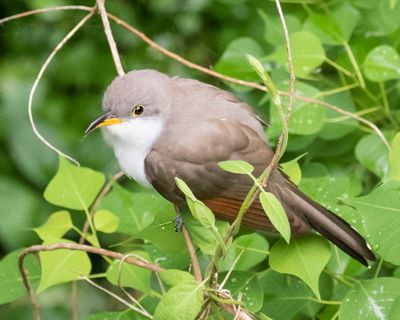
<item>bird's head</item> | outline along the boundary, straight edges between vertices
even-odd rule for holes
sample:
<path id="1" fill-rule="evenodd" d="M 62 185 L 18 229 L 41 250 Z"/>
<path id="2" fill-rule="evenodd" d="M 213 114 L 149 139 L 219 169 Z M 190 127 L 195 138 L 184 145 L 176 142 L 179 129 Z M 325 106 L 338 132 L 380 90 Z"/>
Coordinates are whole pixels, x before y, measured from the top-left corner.
<path id="1" fill-rule="evenodd" d="M 148 120 L 153 121 L 161 121 L 163 114 L 167 114 L 171 102 L 168 93 L 168 83 L 169 77 L 163 74 L 153 70 L 140 70 L 138 71 L 132 71 L 121 77 L 117 77 L 110 85 L 105 92 L 103 99 L 103 109 L 104 113 L 94 120 L 88 127 L 85 132 L 85 136 L 99 127 L 107 127 L 111 133 L 120 134 L 124 131 L 128 131 L 131 127 Z"/>

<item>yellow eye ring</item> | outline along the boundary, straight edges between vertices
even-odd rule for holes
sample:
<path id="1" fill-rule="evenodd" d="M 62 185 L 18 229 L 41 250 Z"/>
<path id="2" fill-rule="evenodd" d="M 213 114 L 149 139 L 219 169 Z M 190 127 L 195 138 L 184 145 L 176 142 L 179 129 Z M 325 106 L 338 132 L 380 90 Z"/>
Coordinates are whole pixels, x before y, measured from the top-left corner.
<path id="1" fill-rule="evenodd" d="M 134 106 L 131 111 L 131 113 L 132 117 L 136 117 L 142 115 L 144 111 L 144 106 L 140 104 L 139 104 L 135 106 Z"/>

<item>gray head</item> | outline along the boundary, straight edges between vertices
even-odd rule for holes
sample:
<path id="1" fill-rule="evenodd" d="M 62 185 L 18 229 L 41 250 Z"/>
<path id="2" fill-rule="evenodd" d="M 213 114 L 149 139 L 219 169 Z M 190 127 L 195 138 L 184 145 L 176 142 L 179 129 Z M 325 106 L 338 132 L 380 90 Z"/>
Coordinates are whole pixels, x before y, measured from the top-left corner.
<path id="1" fill-rule="evenodd" d="M 127 122 L 134 124 L 135 119 L 160 117 L 168 111 L 171 101 L 168 91 L 168 84 L 170 77 L 154 70 L 139 70 L 137 71 L 132 71 L 121 77 L 117 77 L 109 86 L 106 91 L 103 98 L 103 114 L 90 124 L 85 133 L 87 134 L 99 127 L 109 126 Z"/>

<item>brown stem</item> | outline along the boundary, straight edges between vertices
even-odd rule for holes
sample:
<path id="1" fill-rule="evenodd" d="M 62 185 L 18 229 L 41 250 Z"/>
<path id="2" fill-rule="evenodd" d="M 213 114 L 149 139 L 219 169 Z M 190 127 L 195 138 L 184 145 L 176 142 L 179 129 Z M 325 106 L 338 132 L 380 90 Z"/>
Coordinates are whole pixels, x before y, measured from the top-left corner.
<path id="1" fill-rule="evenodd" d="M 285 42 L 288 56 L 287 58 L 289 69 L 290 77 L 290 81 L 289 102 L 286 117 L 286 122 L 288 123 L 292 110 L 292 108 L 296 98 L 295 91 L 295 78 L 293 62 L 289 34 L 287 26 L 283 12 L 280 4 L 280 0 L 276 0 L 276 5 L 279 15 L 284 33 Z"/>
<path id="2" fill-rule="evenodd" d="M 182 230 L 183 235 L 190 255 L 193 268 L 194 276 L 195 280 L 199 283 L 203 282 L 202 281 L 202 278 L 201 271 L 198 259 L 193 244 L 191 240 L 190 235 L 185 225 L 183 225 Z"/>
<path id="3" fill-rule="evenodd" d="M 19 258 L 18 265 L 20 273 L 22 277 L 23 282 L 27 292 L 32 305 L 33 312 L 33 316 L 35 320 L 41 320 L 40 310 L 40 306 L 37 301 L 32 287 L 29 281 L 29 279 L 28 274 L 23 265 L 23 261 L 26 255 L 27 254 L 23 254 L 26 249 L 20 253 Z"/>
<path id="4" fill-rule="evenodd" d="M 92 7 L 76 5 L 70 5 L 68 6 L 58 6 L 39 9 L 28 11 L 17 14 L 1 19 L 0 20 L 0 25 L 7 22 L 18 19 L 28 16 L 33 15 L 55 11 L 65 11 L 69 10 L 86 11 L 91 11 Z"/>
<path id="5" fill-rule="evenodd" d="M 110 179 L 99 194 L 91 207 L 90 212 L 90 218 L 93 219 L 93 217 L 98 207 L 102 200 L 109 191 L 114 183 L 124 176 L 124 173 L 121 171 L 111 177 Z M 79 243 L 82 244 L 84 243 L 86 235 L 87 235 L 89 228 L 89 222 L 90 221 L 86 220 L 83 227 L 82 231 L 82 235 L 80 238 Z"/>
<path id="6" fill-rule="evenodd" d="M 112 55 L 117 72 L 120 77 L 122 77 L 125 73 L 122 66 L 121 60 L 119 54 L 111 29 L 104 3 L 104 0 L 96 0 L 101 17 L 105 34 L 109 45 L 111 50 Z"/>
<path id="7" fill-rule="evenodd" d="M 61 151 L 56 147 L 51 144 L 38 130 L 34 121 L 32 107 L 33 109 L 33 98 L 35 94 L 38 85 L 45 71 L 52 60 L 57 53 L 84 24 L 93 16 L 94 12 L 94 8 L 91 9 L 93 10 L 80 21 L 75 26 L 57 45 L 50 54 L 46 60 L 42 65 L 38 74 L 31 89 L 29 96 L 28 105 L 28 115 L 31 126 L 33 131 L 38 138 L 43 143 L 48 147 L 59 155 L 64 157 L 70 160 L 79 166 L 79 162 L 74 159 Z"/>
<path id="8" fill-rule="evenodd" d="M 104 197 L 110 190 L 114 182 L 121 178 L 125 174 L 121 171 L 116 174 L 111 177 L 111 178 L 104 187 L 97 197 L 91 208 L 89 213 L 90 219 L 92 219 L 101 201 Z M 71 312 L 73 320 L 78 320 L 77 304 L 78 298 L 77 286 L 77 282 L 73 280 L 72 284 L 71 299 Z M 79 240 L 79 244 L 83 244 L 84 242 L 90 226 L 88 218 L 86 219 L 82 230 L 82 234 Z"/>
<path id="9" fill-rule="evenodd" d="M 244 310 L 238 309 L 233 305 L 231 304 L 227 304 L 222 303 L 218 304 L 218 306 L 225 311 L 235 317 L 235 319 L 242 320 L 253 320 L 254 318 L 253 316 L 248 313 Z"/>
<path id="10" fill-rule="evenodd" d="M 23 266 L 25 257 L 29 254 L 36 252 L 47 251 L 52 251 L 61 249 L 76 250 L 106 256 L 114 259 L 123 260 L 127 263 L 135 265 L 149 270 L 155 272 L 159 272 L 163 270 L 159 265 L 148 263 L 136 258 L 132 257 L 126 258 L 126 255 L 118 252 L 108 250 L 101 248 L 90 246 L 82 244 L 66 243 L 56 243 L 58 244 L 46 245 L 35 245 L 27 248 L 22 251 L 19 256 L 18 266 L 23 280 L 23 282 L 29 296 L 32 306 L 35 320 L 40 320 L 40 308 L 35 297 L 35 295 L 29 281 L 28 275 L 26 271 Z"/>
<path id="11" fill-rule="evenodd" d="M 73 281 L 71 287 L 71 319 L 74 320 L 78 320 L 79 316 L 78 315 L 77 291 L 78 293 L 77 286 L 77 282 L 75 281 Z"/>

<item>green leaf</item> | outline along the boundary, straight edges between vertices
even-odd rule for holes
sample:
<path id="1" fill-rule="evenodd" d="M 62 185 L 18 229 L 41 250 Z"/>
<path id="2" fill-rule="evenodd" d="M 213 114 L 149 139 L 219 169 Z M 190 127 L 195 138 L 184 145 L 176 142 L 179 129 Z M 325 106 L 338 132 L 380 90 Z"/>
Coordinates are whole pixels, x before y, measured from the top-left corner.
<path id="1" fill-rule="evenodd" d="M 345 136 L 354 131 L 357 127 L 357 122 L 353 119 L 343 115 L 339 114 L 335 111 L 327 108 L 325 123 L 322 129 L 318 132 L 318 136 L 323 139 L 330 141 L 339 139 Z M 354 105 L 353 98 L 350 91 L 346 91 L 333 95 L 325 96 L 324 100 L 329 103 L 338 106 L 342 109 L 353 113 L 357 111 Z"/>
<path id="2" fill-rule="evenodd" d="M 325 61 L 325 52 L 321 42 L 317 35 L 308 31 L 299 31 L 290 35 L 290 39 L 292 52 L 292 58 L 295 75 L 302 78 L 306 77 Z M 278 62 L 288 68 L 287 63 L 287 54 L 286 47 L 282 46 L 277 52 L 267 57 L 270 60 Z"/>
<path id="3" fill-rule="evenodd" d="M 380 82 L 395 79 L 400 79 L 400 57 L 395 48 L 388 45 L 381 45 L 376 47 L 369 52 L 363 63 L 363 69 L 366 77 L 371 81 L 376 82 Z"/>
<path id="4" fill-rule="evenodd" d="M 304 24 L 304 29 L 316 33 L 324 44 L 333 45 L 339 45 L 349 41 L 352 34 L 360 18 L 360 14 L 352 5 L 345 3 L 333 10 L 332 15 L 323 14 L 318 14 L 312 11 L 309 11 L 310 15 Z"/>
<path id="5" fill-rule="evenodd" d="M 114 261 L 108 268 L 106 273 L 106 277 L 108 281 L 115 285 L 119 285 L 119 284 L 123 287 L 127 287 L 136 289 L 145 293 L 150 293 L 152 289 L 150 283 L 151 271 L 125 262 L 123 262 L 121 266 L 121 261 Z M 149 257 L 147 253 L 142 251 L 130 252 L 134 256 L 139 256 L 143 258 L 148 261 Z M 120 282 L 117 281 L 120 279 Z"/>
<path id="6" fill-rule="evenodd" d="M 400 297 L 400 279 L 388 278 L 375 278 L 377 279 L 366 280 L 362 280 L 349 290 L 344 299 L 339 309 L 339 319 L 365 320 L 381 320 L 388 319 L 391 309 L 396 298 Z"/>
<path id="7" fill-rule="evenodd" d="M 190 199 L 195 200 L 196 198 L 191 190 L 187 184 L 181 179 L 177 177 L 175 177 L 175 180 L 176 184 L 180 190 L 186 197 Z"/>
<path id="8" fill-rule="evenodd" d="M 243 235 L 235 239 L 229 248 L 222 261 L 220 267 L 221 271 L 228 271 L 231 267 L 238 256 L 241 255 L 233 270 L 247 270 L 255 266 L 264 260 L 265 260 L 269 253 L 269 244 L 267 240 L 262 236 L 257 233 L 252 233 L 250 234 Z"/>
<path id="9" fill-rule="evenodd" d="M 322 176 L 324 177 L 303 178 L 300 185 L 300 189 L 310 197 L 316 201 L 322 204 L 331 203 L 336 203 L 339 197 L 346 196 L 348 191 L 350 187 L 350 179 L 346 176 L 340 176 L 336 177 L 332 176 Z"/>
<path id="10" fill-rule="evenodd" d="M 281 101 L 277 88 L 274 83 L 271 77 L 262 64 L 258 59 L 253 56 L 249 54 L 245 54 L 248 61 L 252 67 L 256 72 L 263 82 L 267 89 L 267 90 L 271 97 L 273 103 L 277 106 L 281 107 Z M 253 167 L 251 171 L 254 169 Z"/>
<path id="11" fill-rule="evenodd" d="M 263 51 L 260 45 L 254 40 L 250 38 L 245 37 L 241 37 L 236 39 L 229 43 L 222 55 L 215 65 L 215 71 L 222 73 L 228 76 L 235 77 L 243 80 L 254 81 L 259 81 L 258 76 L 254 72 L 250 65 L 248 64 L 244 54 L 250 54 L 258 58 L 263 55 Z"/>
<path id="12" fill-rule="evenodd" d="M 101 203 L 99 207 L 115 214 L 120 220 L 117 230 L 119 232 L 130 235 L 136 235 L 141 231 L 150 226 L 158 215 L 167 216 L 174 213 L 172 205 L 160 195 L 154 192 L 150 193 L 140 192 L 131 192 L 115 182 L 110 193 L 108 193 Z"/>
<path id="13" fill-rule="evenodd" d="M 256 312 L 260 310 L 262 306 L 263 302 L 263 290 L 259 281 L 255 273 L 242 271 L 233 271 L 230 275 L 228 280 L 225 285 L 224 288 L 229 290 L 233 298 L 238 300 L 241 295 L 241 300 L 245 305 L 248 310 L 252 312 Z M 222 273 L 219 277 L 219 279 L 224 279 L 227 273 Z"/>
<path id="14" fill-rule="evenodd" d="M 379 137 L 375 135 L 371 134 L 365 136 L 357 143 L 355 151 L 356 158 L 359 160 L 362 165 L 374 173 L 379 177 L 382 178 L 386 176 L 388 169 L 388 163 L 387 159 L 388 155 L 388 151 L 387 148 Z"/>
<path id="15" fill-rule="evenodd" d="M 71 217 L 69 211 L 64 210 L 53 213 L 44 224 L 40 227 L 33 229 L 43 241 L 54 239 L 59 239 L 73 227 Z"/>
<path id="16" fill-rule="evenodd" d="M 228 172 L 238 174 L 250 174 L 253 172 L 254 168 L 252 165 L 245 161 L 241 160 L 226 160 L 228 161 L 224 161 L 218 162 L 219 167 Z"/>
<path id="17" fill-rule="evenodd" d="M 387 38 L 399 28 L 400 22 L 398 18 L 400 15 L 400 3 L 398 0 L 393 7 L 391 1 L 393 0 L 387 0 L 383 1 L 373 1 L 374 5 L 373 9 L 369 13 L 364 19 L 367 24 L 370 33 L 377 37 L 387 37 Z M 362 0 L 362 2 L 366 2 L 366 0 Z"/>
<path id="18" fill-rule="evenodd" d="M 106 233 L 111 233 L 115 232 L 118 228 L 119 222 L 119 217 L 118 217 L 111 212 L 103 209 L 104 210 L 99 210 L 95 213 L 93 222 L 96 230 Z"/>
<path id="19" fill-rule="evenodd" d="M 281 163 L 280 165 L 284 173 L 289 176 L 290 179 L 294 184 L 298 185 L 300 183 L 301 179 L 301 171 L 300 167 L 298 163 L 299 160 L 307 154 L 305 153 L 291 160 L 284 163 Z"/>
<path id="20" fill-rule="evenodd" d="M 296 315 L 307 307 L 307 302 L 313 297 L 311 291 L 304 282 L 294 276 L 277 273 L 271 269 L 269 269 L 257 274 L 264 291 L 264 302 L 262 311 L 274 319 L 294 319 Z"/>
<path id="21" fill-rule="evenodd" d="M 210 209 L 202 202 L 196 198 L 186 183 L 181 179 L 176 177 L 175 180 L 178 187 L 184 194 L 186 198 L 189 208 L 193 216 L 205 227 L 212 230 L 215 229 L 215 219 L 214 215 Z"/>
<path id="22" fill-rule="evenodd" d="M 389 164 L 388 173 L 388 177 L 389 179 L 393 179 L 400 180 L 400 133 L 397 133 L 393 139 L 391 145 L 391 149 L 389 153 L 388 160 L 388 166 Z"/>
<path id="23" fill-rule="evenodd" d="M 150 260 L 159 265 L 163 268 L 168 269 L 186 269 L 190 262 L 190 257 L 188 251 L 186 247 L 181 250 L 162 250 L 155 246 L 156 245 L 149 244 L 142 246 L 150 256 Z M 174 230 L 169 230 L 175 234 Z M 180 238 L 183 238 L 181 234 L 180 233 Z M 172 242 L 171 246 L 175 244 Z M 183 244 L 185 247 L 186 245 L 184 242 Z"/>
<path id="24" fill-rule="evenodd" d="M 48 251 L 49 252 L 41 251 L 39 254 L 41 264 L 42 274 L 37 292 L 40 293 L 49 287 L 62 283 L 78 280 L 80 276 L 89 276 L 91 269 L 91 262 L 86 252 L 64 249 L 58 249 L 60 250 Z M 50 242 L 45 242 L 46 245 L 56 243 L 73 243 L 72 241 L 61 239 L 56 240 L 54 239 Z"/>
<path id="25" fill-rule="evenodd" d="M 290 134 L 303 135 L 310 135 L 319 132 L 324 126 L 326 110 L 319 105 L 297 99 L 294 104 L 290 120 L 289 119 L 288 129 Z M 268 129 L 268 135 L 271 137 L 278 137 L 282 130 L 281 121 L 278 113 L 275 108 L 270 107 L 270 126 Z M 317 98 L 321 92 L 317 89 L 307 84 L 297 81 L 296 84 L 296 94 L 307 97 Z M 278 86 L 280 90 L 288 91 L 289 87 L 289 82 L 285 81 Z M 282 106 L 286 114 L 287 111 L 288 101 L 288 97 L 282 97 Z"/>
<path id="26" fill-rule="evenodd" d="M 214 231 L 204 227 L 198 221 L 194 219 L 190 216 L 185 216 L 184 218 L 186 227 L 187 227 L 190 234 L 192 238 L 193 243 L 200 249 L 203 254 L 210 255 L 214 255 L 215 251 L 218 241 Z M 229 226 L 228 222 L 217 220 L 216 223 L 216 228 L 222 237 L 226 232 Z"/>
<path id="27" fill-rule="evenodd" d="M 185 283 L 195 284 L 196 283 L 194 278 L 193 275 L 185 271 L 178 270 L 174 269 L 169 269 L 165 270 L 162 270 L 162 271 L 158 273 L 162 281 L 169 286 L 173 287 L 174 286 Z"/>
<path id="28" fill-rule="evenodd" d="M 211 229 L 215 228 L 215 217 L 212 211 L 202 202 L 198 200 L 197 200 L 193 202 L 193 206 L 191 209 L 192 213 L 197 220 L 205 227 L 209 229 Z"/>
<path id="29" fill-rule="evenodd" d="M 399 314 L 400 314 L 400 296 L 398 296 L 395 300 L 390 309 L 389 318 L 389 320 L 395 320 L 397 319 Z"/>
<path id="30" fill-rule="evenodd" d="M 193 284 L 185 283 L 172 287 L 161 300 L 155 311 L 153 319 L 156 320 L 194 320 L 201 309 L 203 301 L 203 284 Z"/>
<path id="31" fill-rule="evenodd" d="M 276 230 L 281 234 L 288 244 L 290 240 L 291 231 L 289 222 L 286 214 L 279 200 L 275 196 L 275 195 L 269 192 L 261 192 L 259 196 L 260 201 L 264 211 L 273 225 Z"/>
<path id="32" fill-rule="evenodd" d="M 301 170 L 299 165 L 296 159 L 280 164 L 283 171 L 290 179 L 293 183 L 297 185 L 300 183 L 301 179 Z"/>
<path id="33" fill-rule="evenodd" d="M 137 234 L 136 237 L 141 239 L 145 239 L 149 241 L 153 244 L 159 249 L 163 251 L 175 254 L 186 250 L 186 244 L 183 237 L 181 233 L 175 232 L 173 220 L 176 214 L 171 204 L 169 204 L 167 208 L 164 212 L 160 212 L 155 218 L 151 225 L 150 225 Z M 206 230 L 208 229 L 202 228 Z M 186 222 L 186 216 L 185 219 Z"/>
<path id="34" fill-rule="evenodd" d="M 398 253 L 400 252 L 400 200 L 400 181 L 390 180 L 383 184 L 366 196 L 356 198 L 344 199 L 346 203 L 356 208 L 362 215 L 362 222 L 366 232 L 366 237 L 377 253 L 385 260 L 400 266 L 400 257 Z"/>
<path id="35" fill-rule="evenodd" d="M 269 14 L 266 13 L 259 8 L 258 12 L 263 21 L 265 25 L 265 30 L 264 37 L 267 42 L 275 46 L 278 46 L 284 43 L 285 39 L 283 30 L 280 19 L 277 15 Z M 285 19 L 288 29 L 292 32 L 298 31 L 301 27 L 301 23 L 297 16 L 289 14 L 285 14 Z"/>
<path id="36" fill-rule="evenodd" d="M 311 235 L 297 238 L 292 238 L 290 244 L 286 244 L 284 241 L 280 240 L 271 248 L 269 261 L 272 269 L 280 273 L 292 274 L 303 280 L 312 290 L 316 296 L 320 299 L 320 296 L 318 283 L 320 275 L 330 258 L 331 254 L 330 246 L 326 240 L 319 236 L 315 235 Z"/>
<path id="37" fill-rule="evenodd" d="M 103 174 L 84 167 L 77 167 L 62 157 L 60 157 L 58 170 L 56 174 L 45 189 L 44 196 L 47 201 L 55 205 L 77 210 L 87 210 L 90 206 L 99 192 L 104 183 L 105 178 Z"/>
<path id="38" fill-rule="evenodd" d="M 22 297 L 26 292 L 18 266 L 18 261 L 21 250 L 17 250 L 7 254 L 0 262 L 0 304 L 5 304 L 16 300 Z M 27 272 L 30 283 L 36 283 L 40 276 L 40 270 L 39 265 L 37 261 L 34 256 L 28 255 L 24 260 L 24 267 Z"/>

